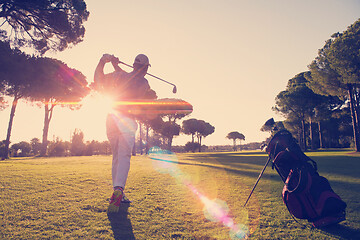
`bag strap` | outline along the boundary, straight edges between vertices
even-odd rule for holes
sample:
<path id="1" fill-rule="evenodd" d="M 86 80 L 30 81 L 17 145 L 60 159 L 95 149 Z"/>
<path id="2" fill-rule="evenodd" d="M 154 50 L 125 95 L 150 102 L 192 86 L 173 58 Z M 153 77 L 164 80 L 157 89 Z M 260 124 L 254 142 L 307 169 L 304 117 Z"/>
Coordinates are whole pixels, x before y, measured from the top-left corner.
<path id="1" fill-rule="evenodd" d="M 286 188 L 289 193 L 295 192 L 299 187 L 302 180 L 303 182 L 302 174 L 302 170 L 300 168 L 297 168 L 290 170 L 290 172 L 286 180 L 285 184 Z M 294 173 L 294 171 L 298 171 L 298 178 L 299 176 L 298 182 L 297 182 L 295 187 L 293 189 L 289 189 L 289 184 L 290 180 Z"/>
<path id="2" fill-rule="evenodd" d="M 290 211 L 290 210 L 286 201 L 284 201 L 284 203 L 290 215 L 294 221 L 300 225 L 305 229 L 305 228 L 312 229 L 314 228 L 312 227 L 310 227 L 307 225 L 300 223 Z"/>

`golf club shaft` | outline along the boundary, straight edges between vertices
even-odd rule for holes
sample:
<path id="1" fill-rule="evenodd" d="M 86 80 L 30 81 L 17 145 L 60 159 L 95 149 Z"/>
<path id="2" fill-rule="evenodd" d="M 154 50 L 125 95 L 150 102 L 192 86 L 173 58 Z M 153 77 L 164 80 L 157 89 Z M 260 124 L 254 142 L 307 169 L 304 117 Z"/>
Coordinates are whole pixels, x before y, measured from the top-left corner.
<path id="1" fill-rule="evenodd" d="M 265 170 L 267 166 L 271 159 L 270 157 L 269 157 L 263 169 L 259 175 L 259 176 L 251 192 L 244 205 L 244 207 L 245 207 L 249 200 L 257 185 Z"/>
<path id="2" fill-rule="evenodd" d="M 175 87 L 176 87 L 175 84 L 169 82 L 165 80 L 153 75 L 149 73 L 145 73 L 148 75 L 162 81 L 171 85 Z M 134 68 L 134 67 L 130 65 L 120 61 L 118 62 L 129 67 Z"/>

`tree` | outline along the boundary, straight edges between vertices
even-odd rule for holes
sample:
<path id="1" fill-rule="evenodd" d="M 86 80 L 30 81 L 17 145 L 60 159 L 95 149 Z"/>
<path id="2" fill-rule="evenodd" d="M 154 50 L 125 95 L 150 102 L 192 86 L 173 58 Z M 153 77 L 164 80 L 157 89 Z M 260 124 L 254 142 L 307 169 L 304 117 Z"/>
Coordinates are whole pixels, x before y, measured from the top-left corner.
<path id="1" fill-rule="evenodd" d="M 200 144 L 196 142 L 188 142 L 186 143 L 184 148 L 186 152 L 190 152 L 188 151 L 194 152 L 200 148 Z"/>
<path id="2" fill-rule="evenodd" d="M 5 148 L 5 140 L 1 141 L 0 142 L 0 156 L 4 156 Z M 3 160 L 4 160 L 4 158 L 0 158 Z"/>
<path id="3" fill-rule="evenodd" d="M 49 147 L 49 148 L 48 152 L 49 156 L 56 156 L 54 157 L 66 156 L 67 148 L 67 144 L 61 140 L 59 139 L 54 140 L 56 141 L 50 142 Z"/>
<path id="4" fill-rule="evenodd" d="M 197 131 L 197 135 L 199 146 L 199 152 L 201 152 L 202 140 L 203 136 L 204 138 L 207 137 L 209 135 L 210 135 L 215 132 L 215 127 L 213 126 L 209 123 L 202 120 L 199 120 L 198 130 Z"/>
<path id="5" fill-rule="evenodd" d="M 147 155 L 149 153 L 148 152 L 151 146 L 156 146 L 161 147 L 163 140 L 165 141 L 163 136 L 162 135 L 162 130 L 164 122 L 164 121 L 161 116 L 157 115 L 156 117 L 150 118 L 141 119 L 141 124 L 142 122 L 145 126 L 145 135 L 146 133 L 145 140 L 145 151 Z M 153 133 L 151 137 L 151 132 Z"/>
<path id="6" fill-rule="evenodd" d="M 83 25 L 90 13 L 86 10 L 86 3 L 82 0 L 73 0 L 69 1 L 57 0 L 33 0 L 29 1 L 23 0 L 12 0 L 10 1 L 0 1 L 0 37 L 8 40 L 16 46 L 20 47 L 25 46 L 34 48 L 42 54 L 51 49 L 57 51 L 62 51 L 70 45 L 75 45 L 83 40 L 85 29 Z"/>
<path id="7" fill-rule="evenodd" d="M 194 143 L 194 139 L 196 135 L 198 146 L 199 144 L 199 152 L 201 152 L 202 137 L 203 138 L 204 136 L 204 138 L 211 134 L 215 132 L 215 127 L 213 126 L 209 123 L 204 121 L 205 120 L 200 120 L 192 118 L 192 119 L 185 120 L 183 121 L 181 130 L 184 134 L 193 136 L 192 137 L 192 139 L 191 143 Z M 197 146 L 193 144 L 191 145 L 188 146 Z"/>
<path id="8" fill-rule="evenodd" d="M 175 122 L 178 120 L 186 116 L 186 114 L 167 114 L 165 115 L 161 115 L 147 122 L 148 126 L 152 126 L 151 127 L 155 132 L 160 134 L 164 139 L 166 143 L 166 146 L 167 150 L 171 151 L 172 145 L 172 143 L 174 136 L 178 136 L 180 134 L 181 126 Z M 166 120 L 168 121 L 164 121 L 164 117 Z"/>
<path id="9" fill-rule="evenodd" d="M 193 118 L 192 119 L 184 120 L 182 123 L 182 125 L 181 132 L 187 135 L 191 135 L 192 139 L 192 141 L 190 142 L 194 143 L 194 138 L 197 131 L 197 126 L 198 120 Z"/>
<path id="10" fill-rule="evenodd" d="M 339 141 L 337 142 L 339 146 L 345 148 L 354 147 L 352 121 L 349 107 L 347 106 L 348 107 L 343 107 L 340 109 L 338 109 L 332 113 L 332 117 L 330 123 L 336 124 L 336 127 L 331 126 L 329 127 L 329 131 L 325 132 L 326 133 L 325 138 L 328 134 L 330 136 L 335 133 L 337 132 Z M 336 128 L 336 132 L 332 130 Z M 333 142 L 328 141 L 331 143 Z"/>
<path id="11" fill-rule="evenodd" d="M 1 92 L 4 91 L 0 89 L 0 111 L 4 110 L 7 106 L 7 102 L 4 98 L 4 95 L 3 97 Z M 1 85 L 0 87 L 1 89 Z"/>
<path id="12" fill-rule="evenodd" d="M 53 115 L 54 108 L 57 106 L 67 107 L 73 110 L 82 107 L 77 103 L 89 93 L 89 89 L 87 85 L 86 77 L 80 72 L 67 66 L 66 64 L 58 60 L 50 58 L 40 58 L 42 57 L 34 59 L 33 64 L 33 69 L 37 72 L 32 76 L 34 76 L 33 80 L 28 90 L 29 92 L 29 98 L 34 101 L 38 101 L 44 105 L 45 114 L 44 119 L 44 126 L 43 130 L 41 156 L 45 156 L 47 151 L 49 126 Z"/>
<path id="13" fill-rule="evenodd" d="M 276 96 L 275 103 L 273 110 L 282 114 L 286 117 L 295 116 L 301 123 L 302 134 L 301 139 L 301 145 L 304 150 L 308 149 L 307 148 L 306 139 L 306 120 L 314 115 L 314 110 L 319 101 L 319 95 L 314 93 L 307 85 L 307 79 L 305 78 L 306 72 L 298 74 L 293 78 L 289 80 L 286 90 L 282 91 Z"/>
<path id="14" fill-rule="evenodd" d="M 111 146 L 109 141 L 104 141 L 100 143 L 100 147 L 99 154 L 108 155 L 112 154 L 111 153 Z"/>
<path id="15" fill-rule="evenodd" d="M 97 155 L 102 154 L 102 143 L 98 142 L 99 141 L 91 140 L 93 141 L 89 141 L 86 143 L 86 147 L 85 150 L 84 155 L 89 156 L 93 155 Z M 107 153 L 105 149 L 103 154 Z"/>
<path id="16" fill-rule="evenodd" d="M 14 156 L 19 157 L 25 157 L 29 156 L 29 155 L 31 151 L 31 147 L 30 143 L 29 143 L 25 141 L 21 141 L 21 142 L 13 144 L 11 147 L 12 153 L 13 151 Z"/>
<path id="17" fill-rule="evenodd" d="M 226 138 L 234 140 L 233 141 L 233 147 L 234 151 L 237 151 L 236 142 L 237 138 L 238 139 L 240 140 L 240 146 L 241 144 L 241 140 L 246 140 L 245 139 L 245 136 L 243 134 L 236 131 L 235 131 L 228 133 L 228 135 L 226 137 Z"/>
<path id="18" fill-rule="evenodd" d="M 160 123 L 162 120 L 160 116 L 157 116 L 151 119 L 142 119 L 140 123 L 140 128 L 141 128 L 143 124 L 145 128 L 145 154 L 148 154 L 149 149 L 150 145 L 149 146 L 150 138 L 150 130 L 156 128 L 156 126 L 160 126 L 162 124 Z M 140 138 L 141 140 L 141 136 L 140 134 Z M 141 135 L 141 132 L 140 133 Z"/>
<path id="19" fill-rule="evenodd" d="M 319 50 L 318 56 L 315 59 L 309 66 L 309 67 L 313 81 L 311 81 L 310 86 L 315 91 L 327 95 L 338 96 L 349 101 L 353 126 L 354 140 L 356 151 L 360 151 L 360 146 L 359 119 L 360 113 L 359 108 L 360 94 L 359 90 L 360 76 L 360 19 L 346 29 L 343 33 L 336 33 L 331 36 L 331 39 L 327 40 L 325 46 Z"/>
<path id="20" fill-rule="evenodd" d="M 72 156 L 82 156 L 85 152 L 86 146 L 84 142 L 84 135 L 82 131 L 76 128 L 73 134 L 71 142 L 71 146 L 70 151 Z"/>
<path id="21" fill-rule="evenodd" d="M 32 150 L 32 154 L 36 156 L 37 155 L 40 153 L 41 147 L 41 143 L 39 138 L 34 138 L 30 140 L 30 142 Z"/>
<path id="22" fill-rule="evenodd" d="M 23 53 L 18 49 L 11 49 L 9 43 L 0 41 L 0 72 L 1 78 L 0 85 L 0 89 L 2 89 L 2 94 L 13 98 L 7 132 L 5 143 L 4 150 L 2 154 L 2 158 L 8 158 L 11 133 L 17 104 L 20 99 L 26 97 L 26 92 L 29 86 L 31 79 L 31 68 L 29 63 L 30 59 L 30 56 Z"/>
<path id="23" fill-rule="evenodd" d="M 167 118 L 167 120 L 164 125 L 162 135 L 167 137 L 168 141 L 168 150 L 171 151 L 172 143 L 174 136 L 179 136 L 181 129 L 181 127 L 176 121 L 181 119 L 185 117 L 185 116 L 189 114 L 166 114 L 168 115 L 163 115 L 163 118 Z"/>
<path id="24" fill-rule="evenodd" d="M 345 109 L 347 104 L 342 100 L 335 96 L 326 96 L 322 95 L 320 98 L 320 102 L 319 103 L 315 108 L 314 118 L 313 118 L 316 123 L 315 126 L 315 131 L 317 131 L 318 135 L 319 142 L 318 146 L 321 148 L 324 148 L 324 143 L 325 137 L 324 139 L 323 133 L 327 130 L 323 127 L 326 126 L 326 122 L 332 121 L 334 113 L 342 109 Z M 332 127 L 331 131 L 336 131 Z"/>
<path id="25" fill-rule="evenodd" d="M 163 121 L 159 124 L 161 125 L 156 127 L 155 128 L 154 130 L 162 135 L 166 140 L 167 150 L 171 151 L 173 137 L 176 136 L 178 136 L 180 133 L 180 129 L 181 129 L 180 125 L 176 123 L 173 121 L 165 121 L 161 120 Z"/>
<path id="26" fill-rule="evenodd" d="M 4 97 L 5 87 L 5 82 L 4 84 L 1 80 L 0 82 L 0 111 L 1 111 L 8 107 L 8 104 Z M 0 156 L 2 156 L 1 154 Z"/>

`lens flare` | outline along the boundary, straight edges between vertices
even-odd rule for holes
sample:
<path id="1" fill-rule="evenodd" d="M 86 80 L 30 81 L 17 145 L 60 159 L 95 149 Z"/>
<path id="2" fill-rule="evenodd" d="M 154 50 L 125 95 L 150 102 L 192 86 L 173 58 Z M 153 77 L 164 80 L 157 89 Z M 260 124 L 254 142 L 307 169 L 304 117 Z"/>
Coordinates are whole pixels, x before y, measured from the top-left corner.
<path id="1" fill-rule="evenodd" d="M 102 106 L 107 108 L 110 110 L 114 110 L 128 113 L 134 115 L 149 115 L 180 114 L 189 114 L 194 110 L 191 104 L 187 102 L 180 99 L 168 99 L 146 100 L 120 101 L 116 101 L 109 95 L 93 94 L 98 102 L 102 104 Z M 54 102 L 49 102 L 46 104 L 62 105 L 75 106 L 81 106 L 84 102 L 75 102 L 58 101 Z"/>
<path id="2" fill-rule="evenodd" d="M 246 226 L 248 223 L 248 215 L 247 210 L 244 209 L 246 217 L 240 220 L 244 220 L 244 223 L 236 223 L 233 218 L 230 209 L 225 201 L 216 198 L 212 199 L 209 198 L 203 193 L 193 185 L 191 179 L 178 168 L 178 160 L 175 154 L 172 152 L 164 150 L 158 147 L 154 147 L 149 150 L 149 156 L 152 161 L 154 167 L 158 172 L 163 173 L 169 174 L 173 177 L 180 183 L 186 186 L 200 201 L 203 205 L 203 209 L 204 217 L 208 220 L 214 222 L 220 223 L 224 226 L 230 229 L 229 234 L 230 238 L 234 240 L 241 239 L 246 239 L 250 234 L 249 228 Z"/>
<path id="3" fill-rule="evenodd" d="M 176 174 L 180 171 L 177 167 L 177 158 L 175 154 L 173 152 L 164 150 L 158 147 L 152 147 L 149 151 L 150 158 L 155 161 L 152 161 L 152 163 L 154 168 L 161 173 L 167 173 L 175 177 Z"/>

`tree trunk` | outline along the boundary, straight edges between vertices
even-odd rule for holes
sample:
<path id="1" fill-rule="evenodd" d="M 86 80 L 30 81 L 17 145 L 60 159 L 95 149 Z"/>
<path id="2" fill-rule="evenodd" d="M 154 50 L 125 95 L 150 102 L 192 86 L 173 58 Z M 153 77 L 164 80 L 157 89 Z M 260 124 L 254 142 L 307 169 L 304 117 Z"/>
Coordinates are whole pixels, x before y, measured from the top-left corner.
<path id="1" fill-rule="evenodd" d="M 201 144 L 202 140 L 202 136 L 200 136 L 199 139 L 199 152 L 201 152 L 201 146 L 202 142 Z"/>
<path id="2" fill-rule="evenodd" d="M 52 118 L 55 105 L 51 102 L 53 100 L 49 99 L 51 100 L 45 101 L 45 113 L 44 122 L 43 135 L 42 144 L 40 152 L 40 156 L 46 156 L 47 154 L 48 138 L 48 134 L 50 122 Z"/>
<path id="3" fill-rule="evenodd" d="M 359 118 L 360 120 L 359 102 L 359 93 L 357 88 L 355 86 L 353 89 L 354 108 L 355 114 L 357 126 L 358 132 L 358 136 L 359 140 L 358 138 L 359 143 L 358 145 L 360 148 L 360 123 Z"/>
<path id="4" fill-rule="evenodd" d="M 42 139 L 42 143 L 40 152 L 40 156 L 44 157 L 45 156 L 47 155 L 48 136 L 49 125 L 50 121 L 50 113 L 49 104 L 47 103 L 45 103 L 45 110 L 44 123 Z"/>
<path id="5" fill-rule="evenodd" d="M 302 130 L 303 150 L 306 151 L 307 149 L 306 136 L 305 123 L 305 119 L 303 118 L 301 122 L 302 122 Z"/>
<path id="6" fill-rule="evenodd" d="M 10 117 L 8 125 L 7 134 L 5 142 L 5 147 L 4 152 L 2 158 L 3 159 L 8 159 L 9 157 L 9 149 L 11 133 L 12 129 L 13 121 L 15 114 L 16 107 L 18 102 L 19 98 L 17 94 L 15 94 L 12 104 L 10 115 Z"/>
<path id="7" fill-rule="evenodd" d="M 149 151 L 149 126 L 146 126 L 146 148 L 145 149 L 146 153 L 145 154 L 147 155 Z"/>
<path id="8" fill-rule="evenodd" d="M 314 136 L 314 132 L 312 126 L 313 125 L 312 122 L 312 117 L 309 117 L 309 126 L 310 136 L 311 146 L 311 150 L 314 150 L 315 148 Z"/>
<path id="9" fill-rule="evenodd" d="M 358 124 L 356 116 L 355 108 L 354 104 L 353 87 L 351 84 L 348 84 L 348 91 L 350 103 L 350 107 L 352 120 L 354 137 L 354 141 L 356 152 L 360 152 L 359 139 Z"/>
<path id="10" fill-rule="evenodd" d="M 143 151 L 142 136 L 142 124 L 143 123 L 139 122 L 139 133 L 140 137 L 139 135 L 140 149 L 140 155 L 143 155 Z"/>
<path id="11" fill-rule="evenodd" d="M 233 142 L 233 150 L 236 151 L 236 139 L 234 137 Z"/>
<path id="12" fill-rule="evenodd" d="M 171 153 L 172 149 L 172 143 L 173 137 L 169 137 L 168 140 L 168 149 Z"/>
<path id="13" fill-rule="evenodd" d="M 319 121 L 318 124 L 319 139 L 319 144 L 320 148 L 324 148 L 323 141 L 323 137 L 321 125 L 321 121 Z"/>

